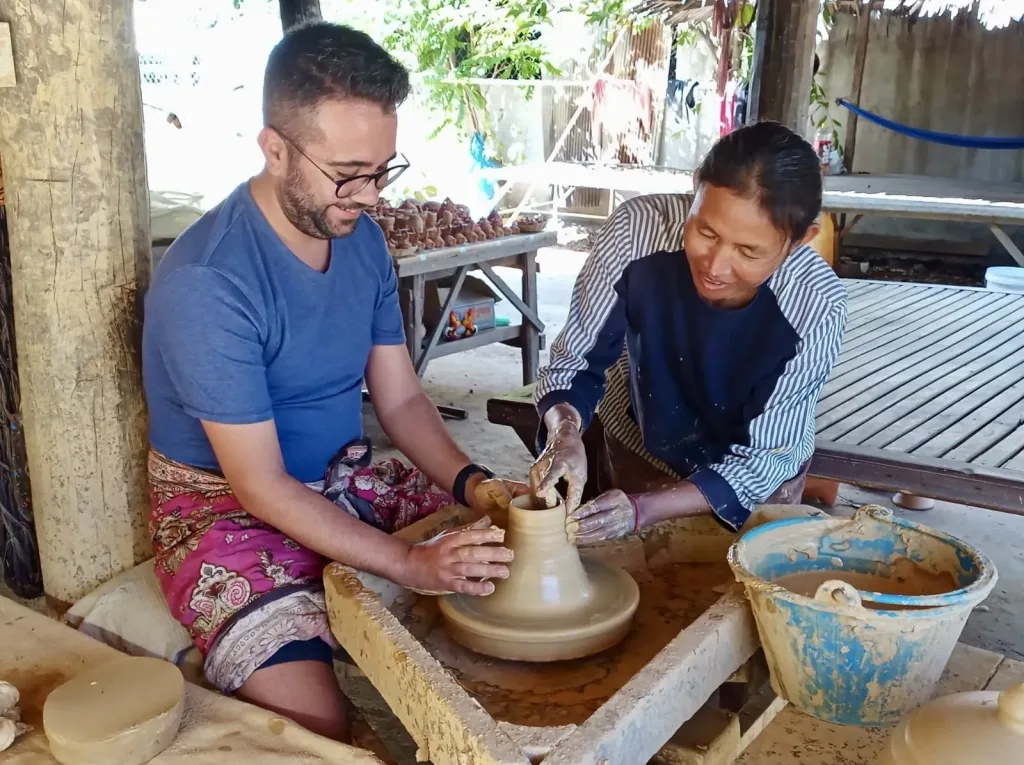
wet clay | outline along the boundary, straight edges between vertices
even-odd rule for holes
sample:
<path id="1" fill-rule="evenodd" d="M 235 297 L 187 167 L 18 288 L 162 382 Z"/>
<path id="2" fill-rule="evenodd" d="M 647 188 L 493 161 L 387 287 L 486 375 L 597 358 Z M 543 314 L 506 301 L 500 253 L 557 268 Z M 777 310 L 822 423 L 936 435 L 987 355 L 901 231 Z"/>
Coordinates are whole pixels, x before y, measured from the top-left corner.
<path id="1" fill-rule="evenodd" d="M 1017 765 L 1022 761 L 1021 751 L 1024 746 L 1024 684 L 1001 691 L 978 691 L 950 695 L 929 702 L 912 712 L 894 731 L 880 757 L 879 765 L 916 765 L 921 762 L 930 765 Z"/>
<path id="2" fill-rule="evenodd" d="M 872 592 L 889 595 L 922 596 L 943 594 L 958 589 L 954 577 L 948 571 L 938 574 L 927 571 L 908 559 L 900 559 L 894 563 L 889 576 L 840 570 L 810 571 L 791 574 L 772 580 L 776 584 L 794 593 L 813 598 L 820 585 L 829 580 L 838 580 L 846 582 L 862 592 Z"/>
<path id="3" fill-rule="evenodd" d="M 596 560 L 583 560 L 565 534 L 565 507 L 560 504 L 550 509 L 534 509 L 531 497 L 519 497 L 510 503 L 505 543 L 515 554 L 508 579 L 496 581 L 494 592 L 488 596 L 448 595 L 438 602 L 449 634 L 455 641 L 480 654 L 504 659 L 535 662 L 561 661 L 592 655 L 616 645 L 627 633 L 640 600 L 637 584 L 626 571 Z"/>
<path id="4" fill-rule="evenodd" d="M 147 658 L 125 658 L 84 672 L 51 692 L 43 705 L 43 726 L 53 757 L 63 765 L 142 765 L 168 747 L 178 733 L 184 706 L 185 690 L 184 679 L 177 667 L 166 661 Z"/>
<path id="5" fill-rule="evenodd" d="M 395 606 L 395 614 L 415 638 L 495 719 L 523 726 L 544 727 L 581 724 L 640 671 L 684 629 L 690 626 L 721 597 L 715 588 L 733 578 L 726 564 L 669 564 L 642 570 L 630 567 L 634 555 L 624 550 L 620 556 L 608 555 L 608 562 L 629 568 L 640 589 L 640 603 L 624 640 L 597 655 L 554 663 L 541 663 L 503 660 L 480 655 L 455 642 L 447 632 L 440 613 L 438 599 L 417 596 Z"/>

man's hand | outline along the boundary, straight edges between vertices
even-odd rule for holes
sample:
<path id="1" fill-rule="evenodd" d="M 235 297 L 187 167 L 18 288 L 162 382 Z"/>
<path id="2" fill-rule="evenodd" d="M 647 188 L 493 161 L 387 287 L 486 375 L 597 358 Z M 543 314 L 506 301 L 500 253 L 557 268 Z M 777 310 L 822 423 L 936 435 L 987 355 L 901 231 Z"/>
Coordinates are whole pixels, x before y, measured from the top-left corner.
<path id="1" fill-rule="evenodd" d="M 463 593 L 475 595 L 490 595 L 495 589 L 491 581 L 473 581 L 473 579 L 503 579 L 508 577 L 508 567 L 502 564 L 513 561 L 513 551 L 497 545 L 504 541 L 504 530 L 490 525 L 490 520 L 486 517 L 472 525 L 410 548 L 400 584 L 419 590 Z"/>
<path id="2" fill-rule="evenodd" d="M 529 493 L 530 489 L 526 483 L 502 479 L 490 479 L 476 480 L 478 476 L 473 476 L 467 484 L 467 498 L 475 511 L 485 514 L 493 514 L 499 511 L 507 510 L 512 499 Z"/>
<path id="3" fill-rule="evenodd" d="M 640 527 L 639 507 L 636 501 L 621 490 L 613 489 L 592 500 L 568 515 L 566 521 L 566 532 L 572 542 L 582 546 L 602 541 L 620 538 L 633 533 Z"/>
<path id="4" fill-rule="evenodd" d="M 587 478 L 587 459 L 582 439 L 580 415 L 568 404 L 556 404 L 545 415 L 545 423 L 548 427 L 548 435 L 545 448 L 530 470 L 530 480 L 535 496 L 547 496 L 561 479 L 565 479 L 569 485 L 565 504 L 567 512 L 572 513 L 579 505 Z"/>

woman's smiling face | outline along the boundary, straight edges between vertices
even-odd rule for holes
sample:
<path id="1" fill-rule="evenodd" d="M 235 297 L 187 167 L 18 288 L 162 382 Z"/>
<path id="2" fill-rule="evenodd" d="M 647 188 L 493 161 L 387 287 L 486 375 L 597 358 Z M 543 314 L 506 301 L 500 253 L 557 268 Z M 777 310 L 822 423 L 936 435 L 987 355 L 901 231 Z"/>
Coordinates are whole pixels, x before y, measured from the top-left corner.
<path id="1" fill-rule="evenodd" d="M 684 230 L 684 245 L 696 290 L 703 299 L 716 307 L 735 308 L 744 306 L 754 298 L 759 287 L 770 278 L 793 248 L 813 239 L 819 227 L 811 226 L 800 242 L 794 243 L 776 227 L 756 196 L 741 195 L 727 188 L 704 183 L 698 187 Z"/>

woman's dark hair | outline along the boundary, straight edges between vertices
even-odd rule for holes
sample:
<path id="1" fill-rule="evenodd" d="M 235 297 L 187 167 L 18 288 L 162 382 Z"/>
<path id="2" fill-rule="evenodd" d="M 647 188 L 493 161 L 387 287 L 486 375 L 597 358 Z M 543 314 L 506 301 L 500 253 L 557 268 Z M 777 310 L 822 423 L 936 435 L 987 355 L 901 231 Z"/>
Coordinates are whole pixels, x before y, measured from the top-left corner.
<path id="1" fill-rule="evenodd" d="M 756 199 L 769 216 L 776 228 L 794 242 L 803 238 L 821 211 L 823 182 L 818 156 L 807 141 L 788 128 L 778 123 L 765 121 L 740 128 L 719 140 L 705 158 L 696 172 L 696 185 L 708 184 L 727 189 L 741 195 Z"/>
<path id="2" fill-rule="evenodd" d="M 291 28 L 271 51 L 265 71 L 263 101 L 264 123 L 280 129 L 288 129 L 291 138 L 302 138 L 303 122 L 325 99 L 357 99 L 374 103 L 386 109 L 394 109 L 406 99 L 411 91 L 408 71 L 367 35 L 344 25 L 315 21 Z"/>

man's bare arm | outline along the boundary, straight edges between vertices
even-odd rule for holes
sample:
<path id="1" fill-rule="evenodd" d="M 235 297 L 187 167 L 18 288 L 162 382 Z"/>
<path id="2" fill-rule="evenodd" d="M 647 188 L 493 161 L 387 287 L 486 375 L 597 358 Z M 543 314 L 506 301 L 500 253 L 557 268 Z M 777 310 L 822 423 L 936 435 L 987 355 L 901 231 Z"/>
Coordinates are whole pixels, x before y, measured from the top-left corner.
<path id="1" fill-rule="evenodd" d="M 449 491 L 459 471 L 472 461 L 458 446 L 446 428 L 435 406 L 423 390 L 404 345 L 376 346 L 372 349 L 366 369 L 367 388 L 379 422 L 385 432 L 403 454 L 436 484 Z M 472 490 L 483 477 L 476 474 L 467 485 L 467 496 L 472 496 Z"/>
<path id="2" fill-rule="evenodd" d="M 413 547 L 354 518 L 288 474 L 285 469 L 273 421 L 243 425 L 227 425 L 203 421 L 203 425 L 225 477 L 242 506 L 252 515 L 279 530 L 300 544 L 326 557 L 381 576 L 403 585 L 425 589 L 443 589 L 484 595 L 493 588 L 490 584 L 471 581 L 465 577 L 507 577 L 507 568 L 491 563 L 511 560 L 511 554 L 503 548 L 477 546 L 501 541 L 504 535 L 498 530 L 471 531 L 451 537 L 451 544 Z"/>

